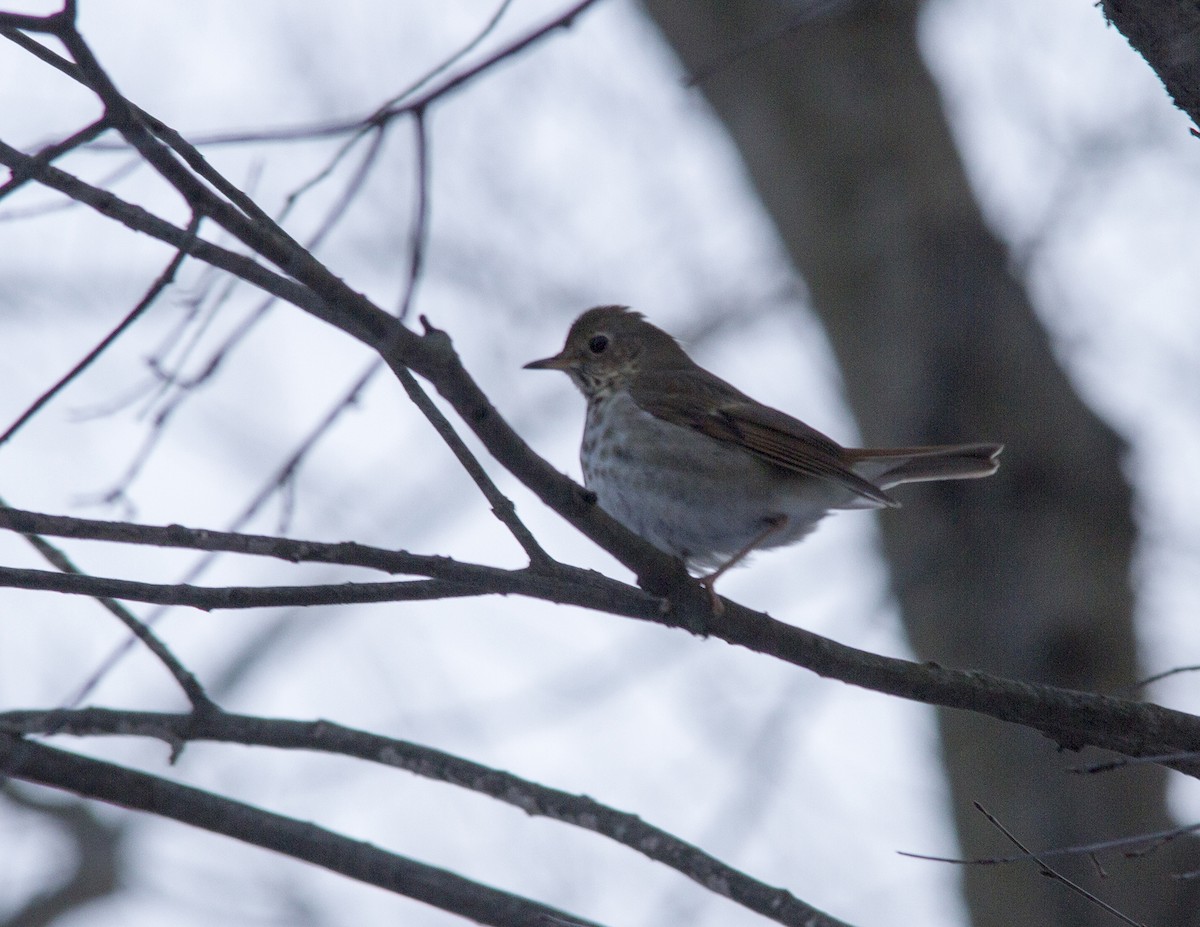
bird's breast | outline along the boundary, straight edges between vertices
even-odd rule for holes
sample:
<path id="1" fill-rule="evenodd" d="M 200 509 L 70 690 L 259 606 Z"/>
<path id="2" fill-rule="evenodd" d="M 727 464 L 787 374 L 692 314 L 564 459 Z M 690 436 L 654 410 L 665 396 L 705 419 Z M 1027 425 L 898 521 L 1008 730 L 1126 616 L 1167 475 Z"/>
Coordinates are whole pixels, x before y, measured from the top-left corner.
<path id="1" fill-rule="evenodd" d="M 596 494 L 598 504 L 625 526 L 654 545 L 700 569 L 717 565 L 761 534 L 772 521 L 786 515 L 788 526 L 772 536 L 764 546 L 787 544 L 806 534 L 829 507 L 812 493 L 815 481 L 782 471 L 734 444 L 710 437 L 694 429 L 657 418 L 638 407 L 627 393 L 617 392 L 590 400 L 581 447 L 581 464 L 586 486 Z"/>

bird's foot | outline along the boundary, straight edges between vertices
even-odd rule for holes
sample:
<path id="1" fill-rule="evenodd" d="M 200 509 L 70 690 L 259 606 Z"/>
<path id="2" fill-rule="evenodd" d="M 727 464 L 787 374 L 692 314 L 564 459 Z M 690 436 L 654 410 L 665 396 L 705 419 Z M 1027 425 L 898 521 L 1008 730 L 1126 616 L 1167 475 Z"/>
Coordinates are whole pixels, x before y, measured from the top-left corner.
<path id="1" fill-rule="evenodd" d="M 721 569 L 704 577 L 699 580 L 699 585 L 707 591 L 709 596 L 713 615 L 719 617 L 723 615 L 725 611 L 725 606 L 723 601 L 719 595 L 715 592 L 715 583 L 720 574 L 725 571 Z"/>

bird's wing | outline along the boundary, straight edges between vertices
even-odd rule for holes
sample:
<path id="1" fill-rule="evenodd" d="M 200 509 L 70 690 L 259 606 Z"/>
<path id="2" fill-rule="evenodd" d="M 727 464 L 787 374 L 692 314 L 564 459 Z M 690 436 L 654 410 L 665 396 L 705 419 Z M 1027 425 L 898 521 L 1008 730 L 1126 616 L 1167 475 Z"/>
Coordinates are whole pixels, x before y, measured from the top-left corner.
<path id="1" fill-rule="evenodd" d="M 796 473 L 833 481 L 861 496 L 886 506 L 898 504 L 879 487 L 855 473 L 850 467 L 842 447 L 819 431 L 794 418 L 751 399 L 726 382 L 702 370 L 688 371 L 640 372 L 629 393 L 640 409 L 666 421 L 695 429 L 715 439 L 740 446 L 767 462 Z"/>

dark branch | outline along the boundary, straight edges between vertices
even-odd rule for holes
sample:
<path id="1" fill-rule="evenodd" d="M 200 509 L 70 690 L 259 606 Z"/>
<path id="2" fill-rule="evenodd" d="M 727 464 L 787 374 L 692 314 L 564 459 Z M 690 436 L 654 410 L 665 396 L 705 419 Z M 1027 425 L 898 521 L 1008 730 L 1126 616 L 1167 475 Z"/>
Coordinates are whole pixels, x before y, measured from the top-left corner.
<path id="1" fill-rule="evenodd" d="M 427 244 L 430 209 L 429 144 L 427 125 L 427 110 L 416 110 L 413 115 L 414 140 L 416 171 L 416 199 L 412 226 L 408 273 L 397 316 L 402 323 L 409 317 L 423 269 Z"/>
<path id="2" fill-rule="evenodd" d="M 1200 7 L 1192 0 L 1101 0 L 1100 5 L 1108 22 L 1117 28 L 1157 74 L 1176 105 L 1191 117 L 1194 127 L 1200 126 Z M 1199 134 L 1193 127 L 1193 134 Z"/>
<path id="3" fill-rule="evenodd" d="M 402 386 L 414 404 L 430 423 L 490 504 L 492 513 L 509 530 L 525 552 L 533 566 L 541 568 L 550 565 L 552 559 L 543 549 L 516 513 L 515 507 L 511 500 L 500 491 L 443 414 L 429 398 L 414 377 L 404 368 L 393 370 Z"/>
<path id="4" fill-rule="evenodd" d="M 120 621 L 165 667 L 182 689 L 196 712 L 209 712 L 217 710 L 196 678 L 155 634 L 123 605 L 112 597 L 102 594 L 94 596 L 101 606 Z M 64 582 L 79 581 L 85 582 L 93 578 L 83 573 L 63 551 L 52 545 L 36 532 L 27 530 L 22 532 L 25 538 L 43 558 L 61 572 L 35 571 L 48 578 L 59 576 Z M 0 498 L 0 512 L 11 511 Z"/>
<path id="5" fill-rule="evenodd" d="M 556 563 L 547 572 L 531 568 L 513 571 L 350 544 L 326 544 L 250 535 L 109 523 L 0 509 L 0 527 L 85 538 L 248 553 L 289 560 L 340 563 L 439 577 L 423 582 L 241 589 L 170 586 L 0 568 L 0 584 L 81 594 L 118 596 L 118 590 L 136 600 L 190 605 L 211 609 L 388 601 L 456 595 L 515 594 L 579 606 L 674 627 L 688 627 L 691 599 L 673 595 L 665 601 L 595 573 Z M 712 636 L 846 683 L 927 704 L 972 711 L 1039 731 L 1069 750 L 1091 745 L 1129 756 L 1167 757 L 1161 763 L 1192 776 L 1200 776 L 1200 763 L 1192 758 L 1200 748 L 1200 717 L 1150 704 L 887 657 L 849 647 L 729 602 L 722 616 L 710 615 L 707 596 L 689 581 L 687 592 L 697 592 Z"/>
<path id="6" fill-rule="evenodd" d="M 1126 857 L 1141 857 L 1175 839 L 1200 831 L 1200 824 L 1190 824 L 1169 829 L 1077 845 L 1047 849 L 1000 857 L 962 858 L 936 856 L 903 851 L 898 851 L 899 855 L 932 861 L 965 866 L 984 866 L 1020 863 L 1040 858 L 1045 859 L 1078 856 L 1092 856 L 1116 850 Z"/>
<path id="7" fill-rule="evenodd" d="M 418 91 L 468 52 L 490 32 L 507 6 L 507 1 L 480 34 L 451 59 L 400 93 L 386 104 L 368 115 L 326 123 L 294 126 L 262 131 L 229 132 L 199 137 L 192 143 L 199 146 L 303 141 L 359 134 L 372 127 L 381 127 L 401 116 L 425 109 L 458 91 L 504 62 L 520 54 L 558 30 L 571 27 L 577 18 L 598 0 L 581 0 L 534 30 L 503 47 L 471 67 L 448 78 L 430 90 L 415 96 Z M 61 58 L 56 62 L 49 62 L 77 79 L 81 79 L 71 63 Z M 9 34 L 0 28 L 0 34 Z M 44 49 L 46 55 L 54 54 Z"/>
<path id="8" fill-rule="evenodd" d="M 13 169 L 11 178 L 0 187 L 0 198 L 11 194 L 33 178 L 40 168 L 48 165 L 58 158 L 95 139 L 109 128 L 106 120 L 101 119 L 85 127 L 61 142 L 48 146 L 37 153 L 24 169 Z"/>
<path id="9" fill-rule="evenodd" d="M 266 587 L 205 587 L 186 584 L 152 584 L 111 578 L 37 570 L 0 567 L 0 587 L 4 587 L 103 597 L 162 605 L 185 606 L 207 611 L 215 610 L 284 607 L 306 607 L 406 601 L 419 601 L 495 594 L 498 590 L 439 580 L 417 580 L 398 582 Z"/>
<path id="10" fill-rule="evenodd" d="M 983 807 L 979 802 L 975 802 L 975 807 L 1008 839 L 1031 860 L 1039 866 L 1041 874 L 1051 878 L 1073 892 L 1084 898 L 1097 907 L 1131 927 L 1148 927 L 1144 923 L 1135 921 L 1105 901 L 1045 863 L 1037 854 L 1031 853 L 1017 837 L 994 816 Z"/>
<path id="11" fill-rule="evenodd" d="M 324 721 L 304 722 L 227 714 L 199 719 L 186 715 L 85 709 L 77 711 L 9 712 L 0 715 L 0 731 L 33 735 L 51 730 L 82 736 L 111 735 L 152 737 L 166 741 L 174 750 L 185 741 L 210 741 L 323 752 L 375 762 L 483 794 L 509 804 L 530 815 L 548 818 L 599 833 L 679 872 L 707 888 L 777 922 L 798 927 L 846 927 L 843 923 L 805 904 L 785 890 L 768 886 L 725 864 L 696 847 L 630 813 L 621 812 L 585 796 L 574 795 L 422 745 L 380 736 Z"/>
<path id="12" fill-rule="evenodd" d="M 123 200 L 107 191 L 87 183 L 52 165 L 41 165 L 34 159 L 0 140 L 0 163 L 14 170 L 28 169 L 44 185 L 57 191 L 136 232 L 145 234 L 244 280 L 326 321 L 332 322 L 330 306 L 308 288 L 264 267 L 252 259 L 198 238 L 191 240 L 186 229 L 174 225 L 143 208 Z M 342 321 L 337 327 L 351 326 L 357 330 L 356 338 L 367 340 L 380 338 L 385 330 L 370 325 L 361 316 L 357 325 L 344 311 L 336 316 Z"/>
<path id="13" fill-rule="evenodd" d="M 544 918 L 562 917 L 571 923 L 599 926 L 527 899 L 346 837 L 323 828 L 152 775 L 56 749 L 17 737 L 0 735 L 0 770 L 11 777 L 69 791 L 80 796 L 168 818 L 277 852 L 414 899 L 483 924 L 499 927 L 531 927 L 548 922 Z"/>

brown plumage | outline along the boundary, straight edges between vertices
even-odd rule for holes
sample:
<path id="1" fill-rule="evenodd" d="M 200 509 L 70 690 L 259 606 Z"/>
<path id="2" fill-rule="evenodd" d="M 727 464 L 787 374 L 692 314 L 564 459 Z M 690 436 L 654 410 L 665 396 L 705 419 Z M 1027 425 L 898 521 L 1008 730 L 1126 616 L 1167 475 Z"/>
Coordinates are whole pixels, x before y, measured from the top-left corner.
<path id="1" fill-rule="evenodd" d="M 707 584 L 754 549 L 781 546 L 801 539 L 829 510 L 898 506 L 886 490 L 910 482 L 984 477 L 996 472 L 1002 445 L 985 443 L 885 449 L 848 449 L 797 419 L 758 402 L 694 363 L 672 337 L 624 306 L 602 306 L 584 312 L 572 326 L 560 354 L 525 365 L 531 369 L 564 370 L 589 401 L 581 457 L 586 486 L 595 492 L 599 505 L 640 536 L 696 568 L 717 568 Z"/>

